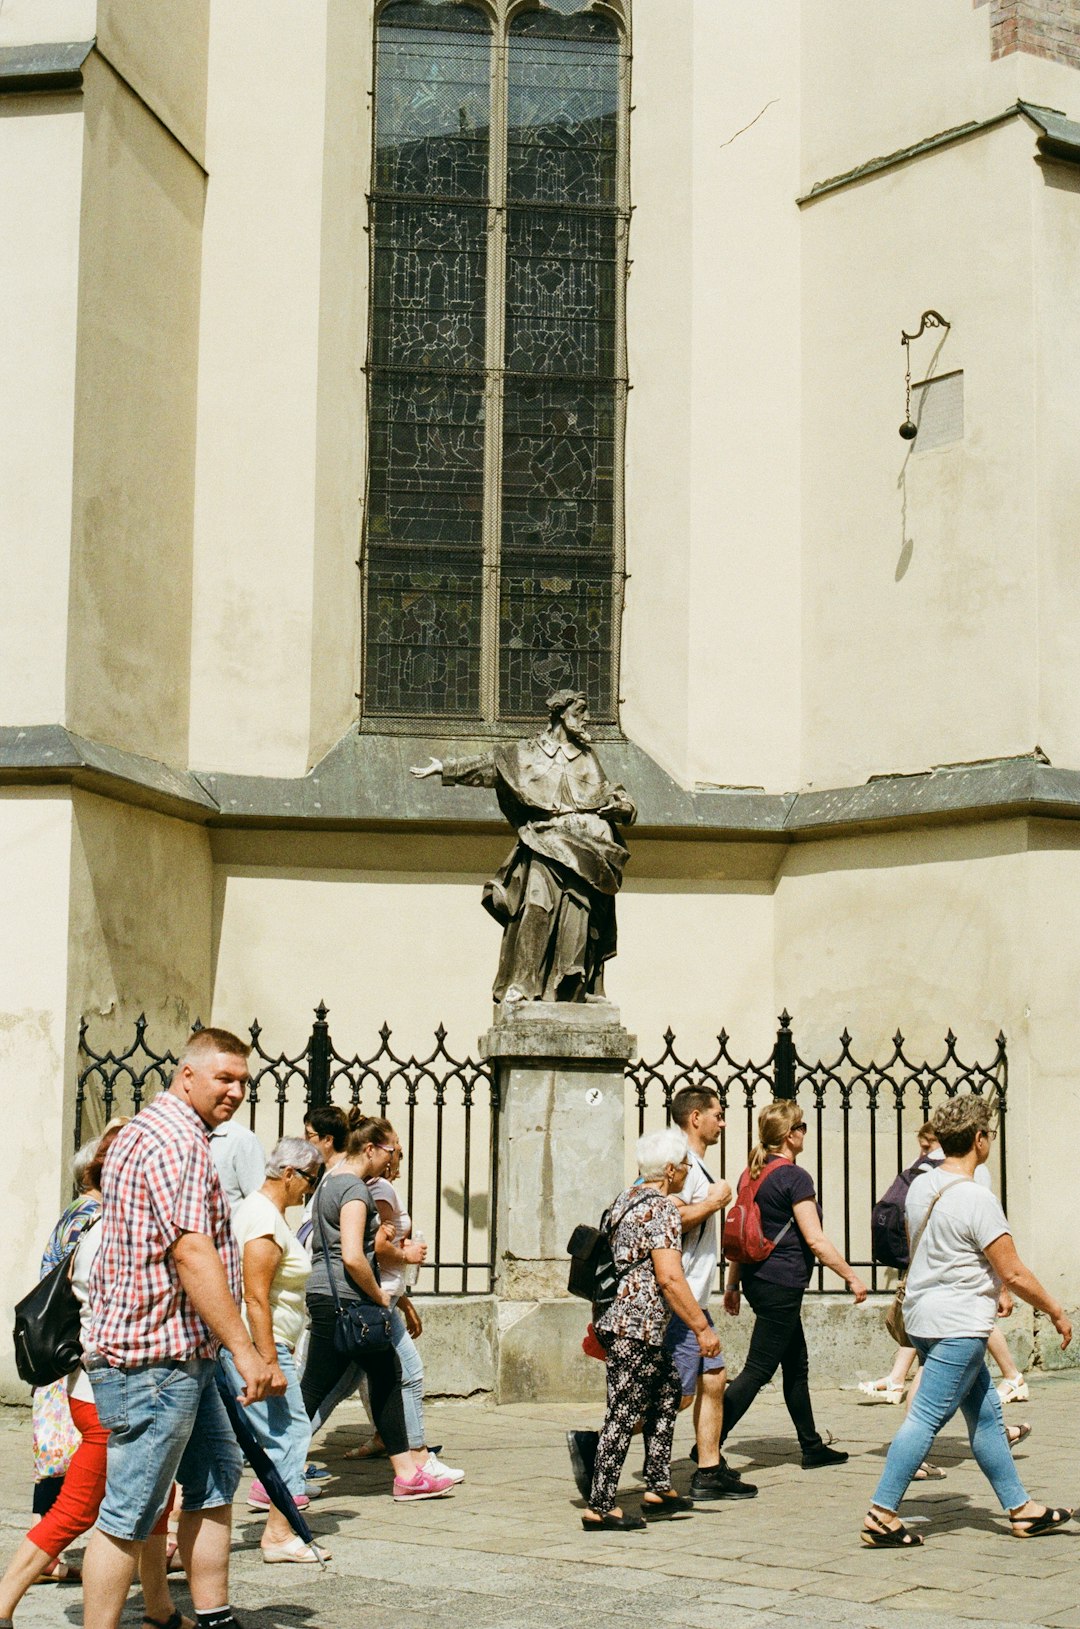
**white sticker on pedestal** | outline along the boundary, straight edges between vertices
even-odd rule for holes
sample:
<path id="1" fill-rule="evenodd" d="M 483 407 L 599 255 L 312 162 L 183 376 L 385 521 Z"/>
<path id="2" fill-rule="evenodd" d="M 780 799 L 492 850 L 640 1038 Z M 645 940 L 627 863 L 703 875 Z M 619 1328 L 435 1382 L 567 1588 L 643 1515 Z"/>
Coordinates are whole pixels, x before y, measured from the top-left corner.
<path id="1" fill-rule="evenodd" d="M 586 1095 L 586 1103 L 590 1106 L 596 1106 L 601 1103 L 603 1094 L 599 1088 L 594 1087 L 587 1090 Z"/>

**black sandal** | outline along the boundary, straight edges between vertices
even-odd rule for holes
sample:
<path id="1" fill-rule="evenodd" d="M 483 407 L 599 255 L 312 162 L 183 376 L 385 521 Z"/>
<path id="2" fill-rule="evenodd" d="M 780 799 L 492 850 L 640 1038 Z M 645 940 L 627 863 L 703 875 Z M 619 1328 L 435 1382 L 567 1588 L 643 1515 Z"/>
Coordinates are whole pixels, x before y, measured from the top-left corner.
<path id="1" fill-rule="evenodd" d="M 1063 1526 L 1072 1518 L 1072 1509 L 1047 1507 L 1040 1516 L 1014 1518 L 1010 1516 L 1013 1535 L 1019 1538 L 1029 1538 L 1044 1535 Z"/>
<path id="2" fill-rule="evenodd" d="M 656 1496 L 657 1502 L 651 1502 L 643 1497 L 641 1512 L 646 1521 L 673 1519 L 692 1513 L 694 1509 L 694 1501 L 671 1490 Z"/>
<path id="3" fill-rule="evenodd" d="M 181 1629 L 184 1621 L 183 1614 L 179 1610 L 175 1610 L 167 1620 L 156 1620 L 144 1614 L 142 1624 L 152 1626 L 152 1629 Z"/>
<path id="4" fill-rule="evenodd" d="M 618 1516 L 610 1512 L 600 1517 L 592 1519 L 585 1515 L 581 1517 L 583 1529 L 588 1532 L 644 1530 L 646 1524 L 642 1517 L 623 1514 Z"/>
<path id="5" fill-rule="evenodd" d="M 860 1534 L 861 1542 L 868 1547 L 879 1548 L 898 1548 L 921 1547 L 924 1542 L 921 1536 L 912 1532 L 902 1524 L 894 1528 L 888 1527 L 869 1511 L 866 1520 L 877 1523 L 877 1530 L 864 1524 Z"/>

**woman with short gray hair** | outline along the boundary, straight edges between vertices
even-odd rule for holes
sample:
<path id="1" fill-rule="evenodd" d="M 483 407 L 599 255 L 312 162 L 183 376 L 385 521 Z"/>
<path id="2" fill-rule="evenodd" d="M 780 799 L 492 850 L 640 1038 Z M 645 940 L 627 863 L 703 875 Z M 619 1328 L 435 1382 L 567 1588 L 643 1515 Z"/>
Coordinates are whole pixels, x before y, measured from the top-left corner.
<path id="1" fill-rule="evenodd" d="M 582 1442 L 589 1434 L 577 1432 L 575 1446 L 585 1461 L 594 1458 L 588 1507 L 581 1520 L 586 1531 L 641 1529 L 647 1522 L 691 1511 L 693 1502 L 677 1494 L 671 1486 L 671 1446 L 682 1387 L 671 1354 L 662 1343 L 671 1312 L 676 1312 L 696 1334 L 703 1356 L 717 1355 L 720 1344 L 687 1284 L 682 1269 L 682 1228 L 679 1210 L 670 1195 L 681 1192 L 687 1176 L 689 1150 L 685 1133 L 673 1127 L 643 1135 L 636 1146 L 640 1181 L 620 1195 L 609 1210 L 606 1224 L 618 1278 L 615 1299 L 597 1322 L 596 1333 L 607 1352 L 607 1408 L 603 1427 L 596 1441 Z M 617 1485 L 637 1421 L 643 1421 L 646 1489 L 641 1516 L 626 1515 L 616 1505 Z"/>
<path id="2" fill-rule="evenodd" d="M 292 1354 L 304 1324 L 306 1283 L 312 1267 L 309 1257 L 285 1221 L 285 1210 L 305 1202 L 316 1186 L 323 1163 L 319 1150 L 304 1138 L 286 1137 L 278 1141 L 268 1158 L 263 1186 L 242 1200 L 232 1211 L 232 1226 L 241 1251 L 245 1319 L 257 1350 L 285 1381 L 285 1394 L 246 1406 L 245 1417 L 302 1510 L 309 1502 L 305 1487 L 305 1470 L 310 1439 L 310 1427 Z M 294 1537 L 286 1519 L 272 1504 L 258 1480 L 249 1491 L 249 1506 L 268 1513 L 261 1544 L 264 1563 L 315 1563 L 329 1554 Z M 219 1361 L 237 1395 L 245 1386 L 228 1352 L 222 1348 Z"/>

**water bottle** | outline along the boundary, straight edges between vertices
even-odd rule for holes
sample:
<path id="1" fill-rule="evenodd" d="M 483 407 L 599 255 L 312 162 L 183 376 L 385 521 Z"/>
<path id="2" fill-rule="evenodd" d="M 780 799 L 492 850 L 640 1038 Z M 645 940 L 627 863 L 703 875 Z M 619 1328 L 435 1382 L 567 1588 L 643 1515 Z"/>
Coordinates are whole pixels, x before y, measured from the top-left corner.
<path id="1" fill-rule="evenodd" d="M 413 1288 L 418 1280 L 420 1269 L 420 1264 L 411 1262 L 405 1262 L 402 1272 L 402 1279 L 407 1290 Z M 426 1242 L 424 1233 L 420 1230 L 413 1228 L 410 1237 L 413 1242 L 422 1244 Z"/>

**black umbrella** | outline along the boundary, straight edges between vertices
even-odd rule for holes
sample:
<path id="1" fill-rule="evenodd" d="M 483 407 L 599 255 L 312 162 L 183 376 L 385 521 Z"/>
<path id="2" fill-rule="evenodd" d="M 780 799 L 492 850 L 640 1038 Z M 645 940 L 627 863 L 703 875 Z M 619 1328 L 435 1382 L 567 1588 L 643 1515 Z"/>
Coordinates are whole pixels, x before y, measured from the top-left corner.
<path id="1" fill-rule="evenodd" d="M 303 1543 L 312 1548 L 321 1568 L 325 1570 L 322 1552 L 316 1544 L 311 1529 L 299 1509 L 286 1483 L 267 1452 L 260 1442 L 246 1416 L 244 1408 L 232 1391 L 223 1370 L 218 1366 L 216 1372 L 217 1386 L 238 1443 L 272 1503 L 284 1516 Z"/>

